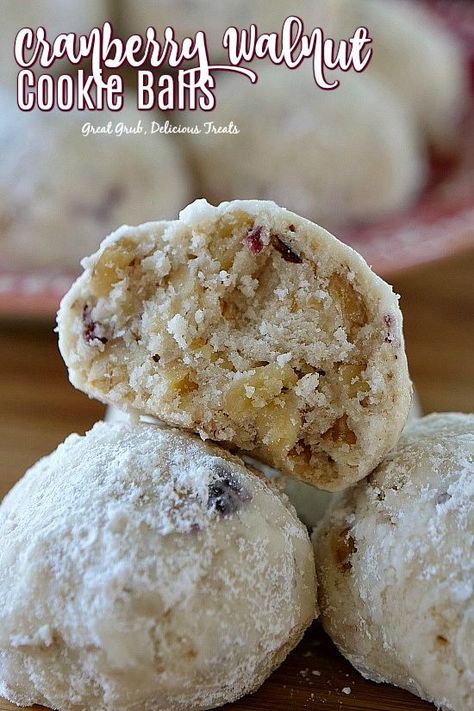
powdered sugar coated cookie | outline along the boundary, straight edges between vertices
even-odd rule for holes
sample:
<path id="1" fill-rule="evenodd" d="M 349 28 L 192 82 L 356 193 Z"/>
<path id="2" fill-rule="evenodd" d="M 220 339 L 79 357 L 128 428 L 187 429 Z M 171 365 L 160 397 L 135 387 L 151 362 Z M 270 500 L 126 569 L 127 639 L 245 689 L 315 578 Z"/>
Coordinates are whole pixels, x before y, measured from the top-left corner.
<path id="1" fill-rule="evenodd" d="M 0 506 L 0 694 L 20 705 L 41 704 L 65 710 L 90 707 L 99 711 L 206 710 L 237 698 L 259 686 L 297 642 L 316 614 L 314 564 L 310 541 L 287 499 L 244 465 L 242 461 L 189 435 L 145 424 L 135 426 L 99 423 L 84 437 L 72 434 L 55 452 L 38 462 L 13 489 Z"/>
<path id="2" fill-rule="evenodd" d="M 386 681 L 407 689 L 441 708 L 453 711 L 472 711 L 474 707 L 474 564 L 472 554 L 474 543 L 474 415 L 438 414 L 420 419 L 407 428 L 396 447 L 368 479 L 340 496 L 324 520 L 314 539 L 320 590 L 320 601 L 323 624 L 341 651 L 364 676 L 379 682 Z"/>

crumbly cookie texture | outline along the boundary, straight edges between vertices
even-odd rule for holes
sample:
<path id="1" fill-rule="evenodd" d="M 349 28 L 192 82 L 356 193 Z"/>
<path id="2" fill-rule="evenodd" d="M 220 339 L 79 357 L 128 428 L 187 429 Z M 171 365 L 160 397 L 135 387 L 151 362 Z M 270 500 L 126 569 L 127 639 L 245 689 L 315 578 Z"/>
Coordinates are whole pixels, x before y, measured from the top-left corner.
<path id="1" fill-rule="evenodd" d="M 56 451 L 33 466 L 0 506 L 0 694 L 20 705 L 42 704 L 66 711 L 191 711 L 216 707 L 257 688 L 299 640 L 317 613 L 314 562 L 309 536 L 286 498 L 235 457 L 186 434 L 148 424 L 136 425 L 98 423 L 84 438 L 72 434 Z"/>
<path id="2" fill-rule="evenodd" d="M 367 475 L 397 441 L 410 409 L 411 389 L 403 343 L 401 311 L 391 288 L 373 273 L 359 255 L 318 226 L 268 201 L 235 201 L 215 207 L 200 199 L 181 212 L 180 221 L 153 223 L 136 228 L 125 227 L 108 237 L 95 255 L 83 261 L 84 272 L 62 301 L 58 317 L 59 345 L 73 384 L 90 395 L 127 411 L 140 411 L 245 452 L 286 473 L 328 490 L 339 490 Z"/>
<path id="3" fill-rule="evenodd" d="M 474 564 L 472 554 L 474 543 L 474 415 L 439 414 L 426 417 L 411 425 L 402 436 L 397 446 L 368 479 L 340 495 L 314 538 L 322 620 L 326 629 L 341 651 L 364 676 L 378 682 L 386 681 L 407 689 L 441 708 L 452 711 L 472 711 L 474 707 Z"/>

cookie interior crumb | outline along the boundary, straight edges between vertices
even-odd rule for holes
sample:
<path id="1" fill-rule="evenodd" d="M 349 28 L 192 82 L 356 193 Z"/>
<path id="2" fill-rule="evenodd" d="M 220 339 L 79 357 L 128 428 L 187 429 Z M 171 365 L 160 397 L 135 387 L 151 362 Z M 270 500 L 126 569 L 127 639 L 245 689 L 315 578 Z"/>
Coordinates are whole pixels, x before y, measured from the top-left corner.
<path id="1" fill-rule="evenodd" d="M 330 489 L 339 487 L 339 473 L 355 481 L 380 460 L 380 446 L 387 448 L 385 418 L 398 436 L 409 408 L 408 379 L 402 341 L 400 314 L 395 296 L 386 284 L 373 275 L 360 257 L 316 226 L 276 206 L 259 214 L 244 207 L 255 203 L 239 202 L 210 221 L 159 223 L 124 231 L 104 244 L 100 253 L 86 264 L 86 285 L 69 304 L 76 315 L 77 355 L 66 355 L 74 383 L 101 399 L 154 416 L 245 451 L 286 472 Z"/>

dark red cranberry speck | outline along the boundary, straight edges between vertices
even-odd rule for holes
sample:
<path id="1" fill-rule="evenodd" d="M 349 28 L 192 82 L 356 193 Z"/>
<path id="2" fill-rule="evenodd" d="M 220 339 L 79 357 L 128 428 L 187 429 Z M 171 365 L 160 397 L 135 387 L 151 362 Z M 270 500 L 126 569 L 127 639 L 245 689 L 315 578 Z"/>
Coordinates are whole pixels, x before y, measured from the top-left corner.
<path id="1" fill-rule="evenodd" d="M 91 316 L 91 307 L 86 304 L 83 309 L 83 315 L 82 315 L 84 327 L 83 333 L 84 339 L 88 344 L 92 344 L 96 342 L 100 342 L 106 344 L 108 341 L 104 334 L 104 329 L 103 325 L 93 320 Z"/>
<path id="2" fill-rule="evenodd" d="M 264 246 L 262 239 L 262 226 L 256 226 L 249 232 L 245 238 L 245 243 L 250 252 L 254 255 L 259 254 L 262 250 Z"/>
<path id="3" fill-rule="evenodd" d="M 387 329 L 387 333 L 384 339 L 385 344 L 386 343 L 392 343 L 394 339 L 392 334 L 391 333 L 391 329 L 393 324 L 393 320 L 391 316 L 390 315 L 386 315 L 385 317 L 384 315 L 384 323 Z"/>
<path id="4" fill-rule="evenodd" d="M 281 240 L 279 236 L 272 234 L 271 237 L 271 241 L 272 245 L 285 261 L 292 263 L 299 264 L 303 262 L 302 258 L 291 249 L 286 243 Z"/>
<path id="5" fill-rule="evenodd" d="M 231 515 L 235 513 L 240 509 L 242 504 L 248 502 L 253 498 L 250 493 L 233 473 L 221 467 L 215 467 L 213 474 L 213 478 L 209 485 L 207 508 L 217 512 L 223 517 Z"/>

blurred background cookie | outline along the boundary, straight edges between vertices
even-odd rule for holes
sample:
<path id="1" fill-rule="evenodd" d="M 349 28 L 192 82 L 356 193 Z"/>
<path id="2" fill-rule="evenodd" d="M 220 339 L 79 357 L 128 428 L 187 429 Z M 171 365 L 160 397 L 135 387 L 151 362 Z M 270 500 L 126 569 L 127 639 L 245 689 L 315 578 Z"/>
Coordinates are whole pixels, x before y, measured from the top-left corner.
<path id="1" fill-rule="evenodd" d="M 463 50 L 460 43 L 439 19 L 423 5 L 410 0 L 334 0 L 338 8 L 336 25 L 340 23 L 340 36 L 345 37 L 360 25 L 368 27 L 372 38 L 373 57 L 366 71 L 371 76 L 376 75 L 413 116 L 427 140 L 436 149 L 443 152 L 455 149 L 460 123 L 467 105 L 469 82 L 466 54 Z"/>
<path id="2" fill-rule="evenodd" d="M 88 33 L 93 27 L 100 26 L 110 17 L 110 9 L 109 0 L 81 0 L 77 2 L 70 0 L 42 0 L 38 2 L 34 0 L 5 0 L 2 4 L 2 20 L 0 24 L 0 82 L 9 86 L 14 90 L 19 69 L 14 60 L 13 47 L 16 36 L 20 28 L 29 27 L 35 29 L 40 26 L 44 27 L 50 40 L 63 32 Z M 42 70 L 56 72 L 61 68 L 67 71 L 64 63 L 56 61 L 52 70 Z"/>
<path id="3" fill-rule="evenodd" d="M 82 135 L 82 127 L 87 123 L 106 129 L 109 121 L 114 129 L 119 123 L 133 131 L 144 118 L 130 106 L 118 114 L 108 112 L 26 113 L 18 111 L 13 94 L 2 90 L 0 94 L 0 148 L 2 156 L 0 172 L 0 258 L 12 265 L 55 267 L 59 265 L 78 269 L 80 258 L 98 247 L 102 236 L 123 223 L 137 224 L 160 217 L 172 217 L 186 202 L 190 193 L 190 182 L 179 146 L 172 136 L 148 135 L 131 133 L 120 135 L 94 134 Z"/>
<path id="4" fill-rule="evenodd" d="M 308 27 L 324 26 L 328 28 L 333 26 L 333 20 L 338 14 L 338 9 L 333 0 L 298 0 L 293 3 L 289 0 L 242 0 L 211 2 L 207 0 L 186 0 L 179 2 L 172 0 L 122 0 L 120 11 L 120 26 L 123 34 L 127 35 L 133 33 L 143 34 L 148 26 L 154 26 L 161 35 L 166 26 L 171 26 L 175 31 L 176 38 L 193 37 L 198 30 L 205 31 L 208 48 L 212 64 L 224 59 L 227 55 L 222 43 L 225 30 L 229 27 L 247 28 L 252 24 L 256 24 L 259 32 L 280 32 L 285 18 L 294 13 L 302 18 Z"/>
<path id="5" fill-rule="evenodd" d="M 185 117 L 188 125 L 205 122 L 201 134 L 188 136 L 189 150 L 203 195 L 216 204 L 223 200 L 242 198 L 271 199 L 329 229 L 350 223 L 369 222 L 412 205 L 422 188 L 426 171 L 424 152 L 413 120 L 382 82 L 365 74 L 337 73 L 330 77 L 341 81 L 337 90 L 325 91 L 317 87 L 308 66 L 291 71 L 282 67 L 258 66 L 258 83 L 254 85 L 244 77 L 221 76 L 217 85 L 217 106 L 211 113 L 191 112 Z M 228 126 L 231 122 L 237 126 L 240 134 L 215 133 L 213 127 Z M 213 122 L 207 133 L 207 122 Z"/>

